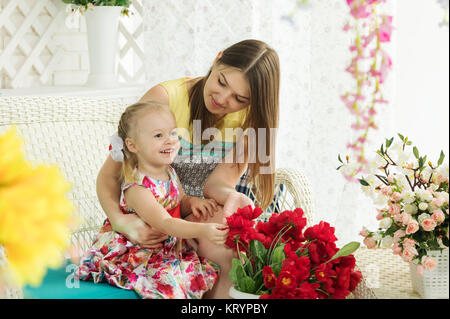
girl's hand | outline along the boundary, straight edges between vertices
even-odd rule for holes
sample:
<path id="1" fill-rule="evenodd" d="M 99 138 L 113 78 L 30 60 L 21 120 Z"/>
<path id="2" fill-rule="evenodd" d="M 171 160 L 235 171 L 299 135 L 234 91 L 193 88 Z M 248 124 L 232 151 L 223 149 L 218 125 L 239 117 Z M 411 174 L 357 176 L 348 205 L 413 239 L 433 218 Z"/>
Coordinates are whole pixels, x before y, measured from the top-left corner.
<path id="1" fill-rule="evenodd" d="M 215 212 L 217 212 L 218 208 L 217 202 L 213 199 L 204 199 L 197 197 L 191 197 L 190 200 L 190 207 L 193 214 L 197 219 L 201 219 L 203 217 L 204 221 L 208 219 L 208 215 L 213 218 Z"/>
<path id="2" fill-rule="evenodd" d="M 112 225 L 113 230 L 122 234 L 127 237 L 129 241 L 144 248 L 153 249 L 162 247 L 164 242 L 168 237 L 167 235 L 160 232 L 154 229 L 149 225 L 143 221 L 140 217 L 135 214 L 124 214 L 119 221 Z"/>
<path id="3" fill-rule="evenodd" d="M 226 242 L 227 236 L 229 231 L 228 226 L 222 224 L 212 223 L 205 223 L 204 226 L 204 235 L 208 240 L 217 245 L 222 245 Z"/>

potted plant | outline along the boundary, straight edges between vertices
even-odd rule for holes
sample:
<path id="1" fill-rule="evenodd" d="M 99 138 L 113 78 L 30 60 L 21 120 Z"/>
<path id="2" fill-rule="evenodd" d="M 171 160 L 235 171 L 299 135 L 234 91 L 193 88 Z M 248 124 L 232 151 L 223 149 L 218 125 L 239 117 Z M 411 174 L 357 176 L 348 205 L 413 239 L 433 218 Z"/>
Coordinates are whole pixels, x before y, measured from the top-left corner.
<path id="1" fill-rule="evenodd" d="M 327 223 L 323 221 L 316 225 L 305 229 L 306 219 L 301 208 L 280 213 L 274 213 L 267 222 L 259 222 L 255 225 L 255 220 L 263 211 L 258 207 L 246 206 L 227 218 L 229 232 L 226 245 L 236 250 L 238 257 L 232 260 L 232 266 L 229 276 L 234 285 L 230 290 L 230 294 L 233 298 L 294 299 L 292 298 L 306 299 L 345 298 L 355 289 L 361 278 L 361 273 L 355 270 L 355 259 L 352 253 L 361 245 L 355 241 L 346 245 L 341 249 L 337 248 L 335 243 L 337 239 L 334 234 L 334 228 Z"/>
<path id="2" fill-rule="evenodd" d="M 87 82 L 87 86 L 101 88 L 116 87 L 118 84 L 115 71 L 118 41 L 118 20 L 121 13 L 127 15 L 129 12 L 128 8 L 131 2 L 130 0 L 61 0 L 65 3 L 75 7 L 70 10 L 72 17 L 80 14 L 84 14 L 86 21 L 88 43 L 89 59 L 89 74 Z"/>
<path id="3" fill-rule="evenodd" d="M 448 298 L 448 258 L 449 236 L 449 168 L 448 163 L 444 163 L 445 155 L 442 150 L 439 159 L 434 163 L 427 160 L 427 155 L 421 155 L 417 147 L 405 136 L 398 134 L 397 140 L 392 139 L 386 139 L 372 160 L 368 162 L 368 170 L 365 175 L 361 174 L 359 181 L 365 194 L 371 197 L 377 206 L 377 219 L 380 223 L 377 230 L 371 231 L 364 227 L 360 233 L 364 238 L 365 245 L 370 249 L 378 247 L 391 248 L 394 254 L 398 255 L 406 262 L 410 263 L 411 275 L 413 287 L 424 298 Z M 346 169 L 352 164 L 349 160 L 345 163 L 339 158 L 342 165 L 337 169 Z"/>

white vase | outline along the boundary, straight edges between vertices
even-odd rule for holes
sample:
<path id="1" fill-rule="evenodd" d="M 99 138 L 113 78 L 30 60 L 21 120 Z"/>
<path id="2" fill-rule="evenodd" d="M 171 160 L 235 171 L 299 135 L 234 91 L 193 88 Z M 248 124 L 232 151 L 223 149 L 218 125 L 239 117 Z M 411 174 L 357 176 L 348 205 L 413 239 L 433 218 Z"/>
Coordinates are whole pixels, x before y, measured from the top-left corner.
<path id="1" fill-rule="evenodd" d="M 118 6 L 96 6 L 92 9 L 88 9 L 85 13 L 87 31 L 89 58 L 89 75 L 86 85 L 90 87 L 99 88 L 113 88 L 118 86 L 117 76 L 115 71 L 116 67 L 116 59 L 118 44 L 118 26 L 119 18 L 122 7 Z"/>
<path id="2" fill-rule="evenodd" d="M 417 265 L 410 262 L 410 271 L 413 289 L 424 299 L 438 299 L 442 298 L 447 299 L 449 298 L 449 250 L 445 249 L 442 253 L 439 251 L 431 251 L 427 254 L 437 259 L 437 264 L 435 268 L 431 270 L 425 270 L 422 276 L 417 273 Z"/>
<path id="3" fill-rule="evenodd" d="M 229 291 L 229 296 L 234 299 L 259 299 L 260 295 L 258 295 L 242 292 L 234 288 L 234 286 L 232 286 Z"/>

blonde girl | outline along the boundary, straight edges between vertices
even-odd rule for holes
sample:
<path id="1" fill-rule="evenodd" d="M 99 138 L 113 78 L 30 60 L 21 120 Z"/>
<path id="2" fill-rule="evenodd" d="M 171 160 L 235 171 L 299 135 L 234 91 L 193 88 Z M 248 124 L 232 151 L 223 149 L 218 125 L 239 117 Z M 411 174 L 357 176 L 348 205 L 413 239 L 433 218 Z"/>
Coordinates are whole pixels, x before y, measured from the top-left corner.
<path id="1" fill-rule="evenodd" d="M 118 136 L 123 142 L 123 160 L 121 174 L 123 181 L 121 188 L 120 206 L 122 215 L 134 214 L 151 227 L 169 236 L 158 248 L 146 248 L 133 243 L 125 236 L 112 230 L 109 220 L 105 222 L 87 256 L 83 258 L 75 274 L 79 279 L 98 282 L 104 279 L 110 284 L 126 289 L 134 289 L 142 298 L 201 298 L 205 292 L 211 289 L 218 277 L 219 267 L 205 258 L 201 258 L 185 239 L 196 238 L 205 238 L 216 245 L 224 245 L 228 231 L 225 225 L 216 223 L 198 223 L 182 219 L 195 210 L 200 218 L 200 212 L 214 212 L 214 201 L 185 195 L 174 169 L 170 166 L 177 154 L 180 147 L 175 118 L 168 107 L 151 101 L 145 101 L 129 106 L 122 115 L 118 127 Z"/>

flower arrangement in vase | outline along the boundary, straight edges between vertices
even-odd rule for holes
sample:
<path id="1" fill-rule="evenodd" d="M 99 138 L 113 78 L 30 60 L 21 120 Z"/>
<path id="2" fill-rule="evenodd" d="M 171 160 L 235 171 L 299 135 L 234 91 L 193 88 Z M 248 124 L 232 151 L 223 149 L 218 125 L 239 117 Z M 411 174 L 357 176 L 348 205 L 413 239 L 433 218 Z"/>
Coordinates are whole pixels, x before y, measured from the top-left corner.
<path id="1" fill-rule="evenodd" d="M 345 298 L 355 289 L 361 278 L 361 273 L 355 270 L 356 262 L 352 253 L 357 250 L 360 244 L 356 242 L 351 242 L 340 249 L 336 247 L 336 239 L 333 227 L 323 221 L 314 226 L 306 228 L 306 219 L 301 208 L 280 213 L 274 213 L 267 222 L 260 221 L 255 226 L 255 220 L 263 211 L 258 207 L 246 206 L 227 218 L 229 232 L 226 245 L 236 250 L 238 257 L 233 259 L 232 266 L 229 276 L 236 289 L 242 292 L 257 295 L 262 299 L 310 299 Z"/>
<path id="2" fill-rule="evenodd" d="M 64 3 L 79 6 L 74 10 L 79 12 L 82 13 L 96 6 L 116 6 L 123 7 L 122 14 L 126 15 L 130 14 L 129 13 L 128 7 L 130 6 L 131 2 L 130 0 L 62 0 Z"/>
<path id="3" fill-rule="evenodd" d="M 417 264 L 417 272 L 422 275 L 425 270 L 432 270 L 436 265 L 436 260 L 430 252 L 448 250 L 449 242 L 449 170 L 448 163 L 444 163 L 445 156 L 442 150 L 438 160 L 434 163 L 427 161 L 427 156 L 420 154 L 418 148 L 405 136 L 398 134 L 398 138 L 395 142 L 393 137 L 385 141 L 377 151 L 374 159 L 369 162 L 369 170 L 366 176 L 359 178 L 364 193 L 372 198 L 377 207 L 377 219 L 380 223 L 377 231 L 371 231 L 364 227 L 360 233 L 364 238 L 365 245 L 369 248 L 383 247 L 390 248 L 406 262 Z M 338 169 L 346 169 L 353 164 L 349 160 L 345 163 L 339 158 L 341 165 Z"/>

